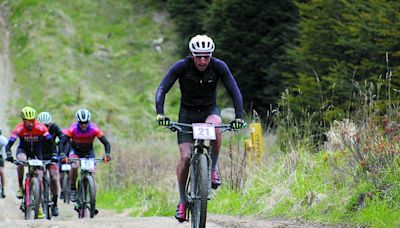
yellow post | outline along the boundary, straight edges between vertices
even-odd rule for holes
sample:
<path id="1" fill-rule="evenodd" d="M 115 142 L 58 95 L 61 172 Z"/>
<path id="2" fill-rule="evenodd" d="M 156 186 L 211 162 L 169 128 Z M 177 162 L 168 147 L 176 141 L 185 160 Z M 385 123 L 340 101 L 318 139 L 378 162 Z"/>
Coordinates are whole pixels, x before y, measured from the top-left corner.
<path id="1" fill-rule="evenodd" d="M 249 139 L 247 139 L 243 142 L 245 142 L 245 151 L 247 154 L 247 165 L 250 166 L 251 166 L 253 162 L 252 163 L 253 157 L 253 148 L 252 141 Z"/>
<path id="2" fill-rule="evenodd" d="M 254 150 L 254 159 L 256 160 L 257 164 L 260 164 L 263 156 L 263 147 L 262 130 L 261 123 L 251 123 L 249 127 L 250 129 L 250 134 L 252 143 Z"/>

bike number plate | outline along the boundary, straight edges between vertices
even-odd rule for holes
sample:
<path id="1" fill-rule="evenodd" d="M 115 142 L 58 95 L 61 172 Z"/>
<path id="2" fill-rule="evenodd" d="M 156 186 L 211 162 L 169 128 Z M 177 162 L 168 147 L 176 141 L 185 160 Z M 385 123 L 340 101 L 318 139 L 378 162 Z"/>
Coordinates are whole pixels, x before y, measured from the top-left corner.
<path id="1" fill-rule="evenodd" d="M 81 159 L 80 166 L 81 164 L 81 169 L 84 170 L 94 170 L 95 164 L 94 160 L 92 159 Z"/>
<path id="2" fill-rule="evenodd" d="M 210 140 L 214 140 L 216 139 L 215 130 L 215 126 L 211 124 L 203 123 L 194 123 L 193 125 L 192 123 L 193 133 L 193 138 L 195 139 Z"/>
<path id="3" fill-rule="evenodd" d="M 30 166 L 43 166 L 43 164 L 42 160 L 34 159 L 30 159 L 32 160 L 28 160 L 29 167 Z"/>
<path id="4" fill-rule="evenodd" d="M 61 169 L 63 171 L 67 171 L 71 170 L 71 165 L 67 164 L 62 164 Z"/>

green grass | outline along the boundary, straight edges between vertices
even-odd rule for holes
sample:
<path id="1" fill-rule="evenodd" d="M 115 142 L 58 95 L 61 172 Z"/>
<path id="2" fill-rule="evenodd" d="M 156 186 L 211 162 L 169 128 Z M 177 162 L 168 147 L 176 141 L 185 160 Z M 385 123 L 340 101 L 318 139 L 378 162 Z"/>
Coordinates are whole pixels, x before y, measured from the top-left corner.
<path id="1" fill-rule="evenodd" d="M 374 227 L 400 227 L 400 211 L 398 208 L 394 208 L 390 206 L 388 202 L 379 200 L 373 200 L 369 206 L 355 213 L 353 217 L 353 221 L 360 224 L 368 224 Z"/>
<path id="2" fill-rule="evenodd" d="M 130 188 L 124 189 L 105 191 L 101 189 L 99 190 L 97 203 L 99 207 L 117 211 L 118 212 L 125 212 L 128 210 L 129 215 L 136 217 L 137 216 L 169 216 L 173 215 L 176 206 L 175 201 L 171 201 L 170 195 L 175 195 L 175 192 L 171 191 L 165 191 L 165 189 L 154 187 L 145 187 L 131 186 Z"/>

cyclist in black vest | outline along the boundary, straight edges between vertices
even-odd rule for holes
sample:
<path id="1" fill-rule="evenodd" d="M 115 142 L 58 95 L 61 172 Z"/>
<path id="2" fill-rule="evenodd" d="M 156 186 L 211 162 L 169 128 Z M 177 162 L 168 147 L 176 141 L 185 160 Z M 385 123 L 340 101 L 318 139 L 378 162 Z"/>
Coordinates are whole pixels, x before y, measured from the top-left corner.
<path id="1" fill-rule="evenodd" d="M 47 127 L 51 137 L 53 143 L 45 145 L 43 149 L 43 160 L 49 160 L 51 159 L 57 161 L 50 152 L 53 151 L 57 151 L 60 156 L 63 157 L 63 147 L 66 146 L 62 144 L 58 145 L 57 141 L 60 141 L 64 134 L 61 129 L 56 123 L 52 122 L 52 118 L 50 112 L 40 112 L 37 119 Z M 58 195 L 60 188 L 59 166 L 54 162 L 47 167 L 50 172 L 51 190 L 52 188 L 53 199 L 52 216 L 59 216 L 59 211 L 57 203 Z"/>
<path id="2" fill-rule="evenodd" d="M 168 126 L 171 120 L 164 115 L 164 106 L 165 96 L 176 81 L 179 80 L 181 95 L 179 118 L 178 122 L 185 123 L 199 123 L 204 122 L 216 125 L 222 124 L 221 114 L 216 101 L 217 95 L 217 82 L 221 80 L 233 100 L 236 118 L 231 123 L 234 128 L 240 128 L 244 125 L 242 107 L 243 109 L 242 96 L 237 84 L 228 67 L 223 61 L 212 56 L 215 46 L 213 40 L 206 35 L 196 35 L 189 41 L 189 48 L 191 55 L 176 62 L 169 70 L 161 82 L 157 90 L 155 99 L 158 125 Z M 184 133 L 178 133 L 178 140 L 180 155 L 180 159 L 176 168 L 179 192 L 179 201 L 175 217 L 181 222 L 185 221 L 187 201 L 185 194 L 185 188 L 190 160 L 190 152 L 193 145 L 193 138 L 192 134 Z M 212 172 L 211 176 L 213 188 L 217 188 L 221 183 L 221 179 L 218 169 L 218 160 L 221 143 L 221 132 L 216 129 L 216 140 L 213 141 L 211 157 L 212 161 Z"/>

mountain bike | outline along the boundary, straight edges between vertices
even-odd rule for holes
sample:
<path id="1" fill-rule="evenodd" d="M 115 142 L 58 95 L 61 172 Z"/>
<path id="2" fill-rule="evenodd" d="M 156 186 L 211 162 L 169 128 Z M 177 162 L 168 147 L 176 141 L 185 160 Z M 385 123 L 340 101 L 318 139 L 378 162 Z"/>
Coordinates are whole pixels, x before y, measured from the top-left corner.
<path id="1" fill-rule="evenodd" d="M 212 162 L 210 156 L 211 150 L 211 146 L 208 141 L 216 139 L 215 130 L 217 128 L 221 129 L 221 133 L 227 131 L 235 130 L 229 125 L 216 125 L 205 123 L 195 123 L 191 124 L 172 122 L 167 126 L 170 130 L 193 134 L 194 144 L 191 151 L 191 157 L 188 178 L 186 185 L 186 194 L 188 202 L 188 218 L 191 213 L 191 220 L 192 228 L 202 228 L 206 226 L 207 208 L 208 200 L 211 200 L 211 172 Z"/>
<path id="2" fill-rule="evenodd" d="M 23 197 L 21 203 L 20 209 L 24 212 L 26 220 L 38 219 L 41 198 L 40 189 L 40 183 L 37 172 L 39 170 L 43 170 L 45 165 L 42 160 L 36 159 L 29 159 L 26 161 L 21 161 L 15 160 L 17 161 L 12 162 L 17 165 L 23 165 L 28 167 L 28 171 L 26 174 Z"/>
<path id="3" fill-rule="evenodd" d="M 69 204 L 70 202 L 70 191 L 71 191 L 70 187 L 69 172 L 71 169 L 71 165 L 67 163 L 68 164 L 61 164 L 61 170 L 60 174 L 61 178 L 61 182 L 62 196 L 63 202 Z"/>
<path id="4" fill-rule="evenodd" d="M 78 218 L 85 218 L 89 217 L 92 218 L 99 212 L 96 208 L 96 195 L 95 182 L 93 174 L 94 169 L 96 164 L 104 160 L 97 158 L 98 159 L 93 158 L 70 158 L 70 162 L 80 162 L 80 173 L 78 181 L 77 179 L 78 184 L 77 193 L 77 200 L 76 204 L 75 209 L 78 213 Z"/>

